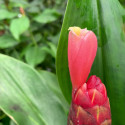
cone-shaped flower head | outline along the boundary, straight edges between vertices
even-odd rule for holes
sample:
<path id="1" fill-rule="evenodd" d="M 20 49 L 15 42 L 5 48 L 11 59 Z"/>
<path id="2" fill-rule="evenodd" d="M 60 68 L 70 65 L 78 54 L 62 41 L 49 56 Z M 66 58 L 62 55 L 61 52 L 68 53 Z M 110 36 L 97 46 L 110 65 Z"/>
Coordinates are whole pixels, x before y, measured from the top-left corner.
<path id="1" fill-rule="evenodd" d="M 86 82 L 88 76 L 92 65 L 95 57 L 96 56 L 97 46 L 97 39 L 94 33 L 93 32 L 86 29 L 81 29 L 78 27 L 70 27 L 69 30 L 70 30 L 69 34 L 68 43 L 68 57 L 69 67 L 70 75 L 72 83 L 73 89 L 77 89 L 81 84 Z"/>
<path id="2" fill-rule="evenodd" d="M 76 92 L 73 96 L 72 100 L 72 104 L 70 109 L 68 121 L 68 125 L 111 125 L 111 120 L 110 107 L 109 100 L 107 96 L 106 89 L 104 85 L 99 78 L 93 75 L 94 76 L 91 76 L 87 82 L 88 83 L 84 83 Z"/>
<path id="3" fill-rule="evenodd" d="M 106 90 L 105 86 L 101 81 L 99 78 L 94 75 L 89 78 L 87 82 L 87 78 L 89 74 L 89 73 L 95 57 L 96 56 L 97 46 L 97 40 L 95 34 L 91 31 L 86 30 L 88 29 L 81 29 L 77 27 L 73 27 L 69 28 L 70 32 L 69 31 L 68 50 L 68 55 L 69 69 L 73 88 L 72 93 L 72 102 L 69 114 L 68 121 L 68 125 L 111 125 L 111 119 L 110 108 L 109 99 L 108 99 Z"/>

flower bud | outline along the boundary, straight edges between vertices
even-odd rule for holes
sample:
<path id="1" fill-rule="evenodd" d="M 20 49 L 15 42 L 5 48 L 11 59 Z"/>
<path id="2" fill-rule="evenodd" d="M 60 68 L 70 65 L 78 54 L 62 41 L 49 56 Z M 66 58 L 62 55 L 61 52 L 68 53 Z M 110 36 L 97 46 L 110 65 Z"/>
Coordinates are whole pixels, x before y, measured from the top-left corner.
<path id="1" fill-rule="evenodd" d="M 77 89 L 84 83 L 85 83 L 90 72 L 91 67 L 93 63 L 94 59 L 96 55 L 97 47 L 97 39 L 94 33 L 93 32 L 86 29 L 81 29 L 78 27 L 70 27 L 69 30 L 70 30 L 68 40 L 68 58 L 69 70 L 72 83 L 73 89 Z"/>

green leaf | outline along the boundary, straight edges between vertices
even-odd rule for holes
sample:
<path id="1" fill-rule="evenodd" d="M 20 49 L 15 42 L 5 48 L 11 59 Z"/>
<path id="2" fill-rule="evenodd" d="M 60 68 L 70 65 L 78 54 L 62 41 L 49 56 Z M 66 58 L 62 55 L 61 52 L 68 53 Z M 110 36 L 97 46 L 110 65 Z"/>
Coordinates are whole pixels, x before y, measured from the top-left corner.
<path id="1" fill-rule="evenodd" d="M 45 9 L 45 10 L 34 18 L 35 21 L 41 23 L 45 24 L 48 23 L 52 22 L 56 20 L 57 20 L 57 19 L 59 15 L 59 14 L 56 10 L 52 9 Z"/>
<path id="2" fill-rule="evenodd" d="M 45 58 L 46 54 L 46 53 L 43 49 L 43 48 L 36 46 L 32 46 L 34 47 L 28 47 L 28 48 L 25 53 L 25 56 L 27 63 L 34 67 L 39 64 L 43 62 Z"/>
<path id="3" fill-rule="evenodd" d="M 18 15 L 16 14 L 18 13 L 10 12 L 4 9 L 0 9 L 0 20 L 6 19 L 10 19 Z"/>
<path id="4" fill-rule="evenodd" d="M 122 125 L 124 124 L 125 108 L 124 109 L 125 101 L 125 96 L 124 92 L 125 86 L 125 79 L 124 75 L 125 71 L 125 37 L 125 22 L 123 18 L 125 17 L 125 10 L 120 4 L 118 0 L 107 0 L 109 1 L 103 0 L 69 0 L 68 3 L 62 28 L 57 53 L 57 62 L 56 60 L 57 70 L 58 80 L 64 95 L 68 101 L 69 103 L 71 100 L 71 83 L 69 74 L 68 63 L 67 54 L 68 32 L 68 28 L 72 26 L 78 26 L 82 28 L 86 28 L 86 27 L 90 30 L 94 31 L 96 33 L 98 40 L 98 51 L 91 71 L 91 75 L 94 74 L 98 76 L 99 76 L 106 86 L 110 100 L 112 117 L 112 124 L 115 125 L 121 124 Z"/>
<path id="5" fill-rule="evenodd" d="M 27 9 L 28 12 L 31 13 L 38 13 L 42 10 L 40 10 L 41 6 L 40 8 L 41 5 L 43 9 L 44 7 L 44 5 L 40 3 L 42 2 L 38 0 L 35 0 L 29 3 L 29 7 Z"/>
<path id="6" fill-rule="evenodd" d="M 45 82 L 47 85 L 53 92 L 58 98 L 60 102 L 60 103 L 64 109 L 66 113 L 68 112 L 69 108 L 69 106 L 62 93 L 57 79 L 56 75 L 50 72 L 42 70 L 38 71 L 40 72 L 41 77 Z"/>
<path id="7" fill-rule="evenodd" d="M 19 42 L 16 41 L 11 35 L 7 34 L 0 36 L 0 48 L 2 48 L 3 49 L 12 47 L 18 44 Z"/>
<path id="8" fill-rule="evenodd" d="M 21 18 L 13 19 L 11 22 L 10 26 L 10 30 L 12 34 L 15 38 L 15 39 L 19 40 L 20 35 L 23 33 L 28 29 L 30 25 L 30 21 L 29 20 L 26 16 L 22 16 Z"/>
<path id="9" fill-rule="evenodd" d="M 10 3 L 9 4 L 10 7 L 21 7 L 25 8 L 29 6 L 29 3 L 25 0 L 18 1 L 16 0 L 9 0 Z"/>
<path id="10" fill-rule="evenodd" d="M 54 94 L 49 88 L 39 74 L 39 73 L 27 65 L 10 57 L 2 55 L 0 55 L 0 107 L 9 117 L 15 121 L 20 125 L 66 125 L 66 123 L 67 119 L 63 108 L 58 99 Z"/>

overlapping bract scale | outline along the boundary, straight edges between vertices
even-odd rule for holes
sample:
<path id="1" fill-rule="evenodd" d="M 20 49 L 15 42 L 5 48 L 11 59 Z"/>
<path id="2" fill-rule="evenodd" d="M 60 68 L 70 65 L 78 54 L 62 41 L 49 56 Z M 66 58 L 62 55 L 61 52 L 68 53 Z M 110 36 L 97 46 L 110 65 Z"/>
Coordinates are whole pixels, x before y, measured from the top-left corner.
<path id="1" fill-rule="evenodd" d="M 68 123 L 68 125 L 103 125 L 111 125 L 111 118 L 110 109 L 109 98 L 108 100 L 106 89 L 104 85 L 99 78 L 93 75 L 94 76 L 91 76 L 87 82 L 88 83 L 84 83 L 73 95 L 73 98 L 72 103 L 69 114 Z"/>

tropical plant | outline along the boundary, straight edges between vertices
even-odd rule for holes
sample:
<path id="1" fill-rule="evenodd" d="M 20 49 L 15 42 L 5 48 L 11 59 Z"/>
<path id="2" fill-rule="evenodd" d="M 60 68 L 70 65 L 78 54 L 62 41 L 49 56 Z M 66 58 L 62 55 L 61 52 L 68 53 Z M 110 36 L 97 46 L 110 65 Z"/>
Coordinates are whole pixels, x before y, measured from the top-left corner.
<path id="1" fill-rule="evenodd" d="M 71 81 L 72 83 L 72 102 L 68 118 L 68 125 L 111 125 L 111 120 L 110 105 L 105 86 L 97 76 L 93 75 L 87 80 L 87 78 L 90 72 L 97 50 L 97 39 L 94 33 L 93 32 L 86 29 L 82 29 L 78 27 L 71 27 L 68 29 L 72 31 L 69 32 L 68 43 L 68 63 Z"/>
<path id="2" fill-rule="evenodd" d="M 23 125 L 66 125 L 69 108 L 71 102 L 72 88 L 69 74 L 67 53 L 68 39 L 68 28 L 72 26 L 78 26 L 82 28 L 88 28 L 88 30 L 92 30 L 96 35 L 98 40 L 98 48 L 97 53 L 90 75 L 95 75 L 101 78 L 102 81 L 106 86 L 111 106 L 112 124 L 115 125 L 124 125 L 125 106 L 125 99 L 124 88 L 125 79 L 124 75 L 125 71 L 125 53 L 125 16 L 124 1 L 112 0 L 68 0 L 67 8 L 65 14 L 58 46 L 57 57 L 56 56 L 56 49 L 60 30 L 61 22 L 66 2 L 67 1 L 61 0 L 23 0 L 19 1 L 15 0 L 5 0 L 0 2 L 0 46 L 1 50 L 0 59 L 0 115 L 1 115 L 0 119 L 1 125 L 12 125 L 16 124 Z M 55 75 L 55 58 L 57 58 L 56 64 L 58 80 Z"/>
<path id="3" fill-rule="evenodd" d="M 68 105 L 63 96 L 58 85 L 57 79 L 55 75 L 55 60 L 56 54 L 57 44 L 59 37 L 62 21 L 63 16 L 66 4 L 65 0 L 52 1 L 48 0 L 23 0 L 19 1 L 15 0 L 0 0 L 0 51 L 2 54 L 10 56 L 25 63 L 31 67 L 36 72 L 42 77 L 43 82 L 41 84 L 40 86 L 44 86 L 42 84 L 43 83 L 48 85 L 46 85 L 53 94 L 51 94 L 57 101 L 57 105 L 62 111 L 59 110 L 60 114 L 68 112 Z M 6 100 L 0 100 L 0 125 L 7 125 L 14 124 L 13 121 L 7 117 L 8 114 L 11 119 L 15 119 L 16 123 L 21 124 L 28 124 L 28 122 L 23 119 L 25 116 L 29 117 L 28 113 L 29 112 L 24 105 L 26 111 L 24 117 L 19 114 L 19 110 L 18 115 L 12 111 L 10 106 L 10 113 L 6 108 L 13 104 L 12 100 L 16 100 L 10 93 L 16 94 L 19 88 L 19 85 L 14 92 L 14 87 L 9 80 L 8 83 L 12 88 L 4 88 L 5 92 L 2 91 L 3 89 L 2 85 L 0 86 L 0 90 L 3 96 L 8 96 L 6 97 L 0 97 L 7 100 L 8 104 L 4 102 Z M 21 98 L 26 103 L 25 97 L 21 97 L 21 93 L 19 92 L 17 97 L 22 103 Z M 19 74 L 18 66 L 16 64 L 14 71 L 8 69 L 11 74 L 14 74 L 15 69 Z M 14 107 L 16 108 L 20 107 L 23 104 L 18 101 L 17 100 L 16 105 L 20 104 L 20 106 L 16 106 Z M 66 114 L 59 119 L 65 119 L 66 122 Z M 17 83 L 22 87 L 21 83 L 17 79 Z M 11 63 L 6 60 L 7 66 Z M 64 110 L 61 106 L 64 101 Z M 1 105 L 6 105 L 5 110 Z M 1 78 L 3 74 L 1 70 L 0 76 Z M 28 84 L 26 81 L 25 84 L 28 89 Z M 58 111 L 55 105 L 55 109 L 52 110 Z M 14 113 L 17 118 L 13 117 Z M 23 77 L 20 73 L 19 77 Z M 34 85 L 31 87 L 35 87 L 35 82 Z M 30 71 L 28 75 L 31 75 Z M 32 117 L 30 120 L 33 121 Z M 49 119 L 47 124 L 49 124 Z M 43 122 L 38 122 L 41 124 Z M 39 104 L 41 105 L 42 101 Z M 13 76 L 9 76 L 10 78 Z M 62 102 L 60 102 L 61 98 Z M 59 123 L 61 122 L 57 122 L 57 124 Z M 34 122 L 31 123 L 34 124 Z M 24 72 L 26 71 L 21 71 Z"/>
<path id="4" fill-rule="evenodd" d="M 95 75 L 101 78 L 102 82 L 106 85 L 107 91 L 109 98 L 111 107 L 112 123 L 114 125 L 124 125 L 124 121 L 125 109 L 124 107 L 125 103 L 125 97 L 124 90 L 125 76 L 124 78 L 125 69 L 122 67 L 125 67 L 125 33 L 125 10 L 118 0 L 107 0 L 109 1 L 103 0 L 69 0 L 61 32 L 58 49 L 57 54 L 57 73 L 59 81 L 60 86 L 65 97 L 70 104 L 71 102 L 71 83 L 69 74 L 68 63 L 67 53 L 68 39 L 68 32 L 67 28 L 74 26 L 78 26 L 82 28 L 88 28 L 86 29 L 91 30 L 96 34 L 98 41 L 98 48 L 95 60 L 91 70 L 90 75 Z"/>

